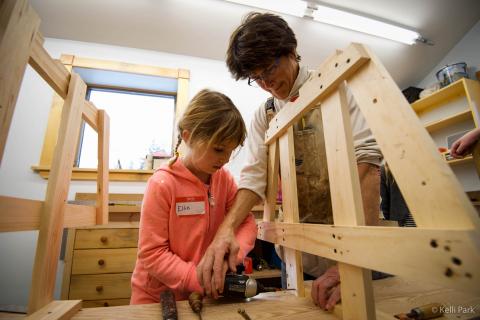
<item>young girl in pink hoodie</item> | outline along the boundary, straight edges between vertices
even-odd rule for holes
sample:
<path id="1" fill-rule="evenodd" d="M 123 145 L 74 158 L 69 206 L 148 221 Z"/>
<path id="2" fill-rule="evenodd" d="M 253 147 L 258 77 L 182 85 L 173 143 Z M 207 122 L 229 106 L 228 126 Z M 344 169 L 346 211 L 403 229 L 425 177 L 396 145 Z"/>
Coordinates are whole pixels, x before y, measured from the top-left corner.
<path id="1" fill-rule="evenodd" d="M 185 300 L 192 291 L 204 292 L 198 281 L 196 267 L 215 235 L 217 230 L 233 203 L 237 188 L 232 176 L 223 166 L 229 161 L 232 151 L 244 142 L 246 135 L 245 125 L 239 111 L 228 97 L 218 92 L 202 90 L 190 102 L 178 125 L 179 135 L 174 157 L 169 164 L 158 169 L 148 181 L 142 205 L 139 234 L 138 255 L 131 282 L 132 289 L 131 304 L 159 303 L 160 292 L 169 289 L 174 292 L 176 300 Z M 257 232 L 255 221 L 251 213 L 239 227 L 235 234 L 240 247 L 237 262 L 241 263 L 248 252 L 253 248 Z M 182 140 L 186 143 L 185 154 L 179 158 L 178 148 Z"/>

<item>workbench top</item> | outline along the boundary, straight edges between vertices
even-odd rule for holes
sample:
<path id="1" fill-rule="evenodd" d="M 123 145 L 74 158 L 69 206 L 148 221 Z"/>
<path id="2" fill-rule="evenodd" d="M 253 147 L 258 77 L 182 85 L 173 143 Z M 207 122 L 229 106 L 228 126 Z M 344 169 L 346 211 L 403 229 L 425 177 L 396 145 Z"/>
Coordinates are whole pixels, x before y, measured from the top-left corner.
<path id="1" fill-rule="evenodd" d="M 449 312 L 445 317 L 438 319 L 469 319 L 480 315 L 480 297 L 473 297 L 463 293 L 431 284 L 421 284 L 416 281 L 411 281 L 396 277 L 373 281 L 376 304 L 377 319 L 394 319 L 392 315 L 408 311 L 414 307 L 434 302 L 438 302 L 450 307 Z M 313 304 L 310 298 L 310 289 L 311 282 L 306 282 L 306 298 L 295 297 L 292 292 L 288 291 L 261 294 L 244 303 L 206 300 L 202 314 L 203 320 L 239 320 L 244 319 L 236 312 L 240 308 L 244 308 L 252 320 L 264 320 L 273 319 L 277 320 L 338 319 L 334 314 L 340 314 L 342 308 L 337 306 L 334 313 L 326 313 Z M 94 308 L 85 308 L 78 312 L 72 319 L 79 320 L 120 319 L 161 319 L 161 308 L 159 304 Z M 198 316 L 191 311 L 187 301 L 179 301 L 177 305 L 179 320 L 198 320 Z M 473 313 L 469 312 L 473 307 Z"/>

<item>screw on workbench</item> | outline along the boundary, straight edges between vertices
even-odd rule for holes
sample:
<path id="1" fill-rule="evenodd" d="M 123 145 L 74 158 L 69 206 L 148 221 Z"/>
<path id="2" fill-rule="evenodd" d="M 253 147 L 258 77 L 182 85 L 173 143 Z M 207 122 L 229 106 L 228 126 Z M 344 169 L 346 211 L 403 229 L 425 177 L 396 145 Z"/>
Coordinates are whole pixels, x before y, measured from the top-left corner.
<path id="1" fill-rule="evenodd" d="M 239 308 L 237 312 L 246 320 L 251 320 L 251 319 L 244 309 Z"/>

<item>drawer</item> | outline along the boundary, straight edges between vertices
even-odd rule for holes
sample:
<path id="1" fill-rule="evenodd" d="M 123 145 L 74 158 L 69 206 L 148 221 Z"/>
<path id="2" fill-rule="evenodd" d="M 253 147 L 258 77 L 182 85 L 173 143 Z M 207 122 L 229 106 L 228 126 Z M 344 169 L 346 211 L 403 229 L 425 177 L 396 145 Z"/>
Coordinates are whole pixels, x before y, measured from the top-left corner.
<path id="1" fill-rule="evenodd" d="M 71 275 L 69 297 L 69 299 L 94 300 L 109 299 L 129 299 L 131 295 L 131 287 L 130 282 L 132 273 L 120 273 L 118 274 L 83 275 Z"/>
<path id="2" fill-rule="evenodd" d="M 116 306 L 129 305 L 130 299 L 104 299 L 102 300 L 86 300 L 82 301 L 82 306 L 83 308 L 102 307 Z"/>
<path id="3" fill-rule="evenodd" d="M 118 273 L 133 272 L 135 265 L 137 254 L 137 248 L 121 248 L 117 249 L 92 249 L 74 250 L 73 257 L 71 274 L 88 274 L 111 273 Z"/>
<path id="4" fill-rule="evenodd" d="M 120 248 L 131 247 L 129 248 L 137 247 L 138 243 L 138 228 L 119 228 L 117 229 L 80 229 L 76 230 L 74 249 L 104 248 Z"/>

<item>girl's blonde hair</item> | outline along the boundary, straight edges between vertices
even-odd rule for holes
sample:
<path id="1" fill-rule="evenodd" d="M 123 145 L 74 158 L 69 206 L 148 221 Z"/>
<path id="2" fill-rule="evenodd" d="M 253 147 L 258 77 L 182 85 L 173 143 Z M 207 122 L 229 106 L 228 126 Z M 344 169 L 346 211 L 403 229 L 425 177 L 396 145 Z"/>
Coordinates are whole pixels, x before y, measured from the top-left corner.
<path id="1" fill-rule="evenodd" d="M 203 143 L 207 143 L 207 145 L 218 144 L 226 141 L 236 143 L 237 146 L 242 145 L 246 137 L 246 128 L 242 117 L 239 111 L 230 99 L 225 95 L 219 92 L 204 89 L 195 95 L 189 103 L 184 113 L 178 123 L 178 140 L 174 152 L 174 156 L 169 162 L 169 166 L 173 165 L 179 156 L 178 149 L 182 141 L 181 134 L 185 129 L 190 132 L 190 144 Z"/>

